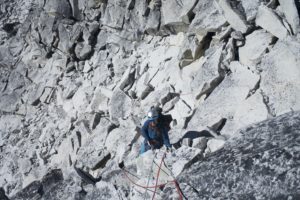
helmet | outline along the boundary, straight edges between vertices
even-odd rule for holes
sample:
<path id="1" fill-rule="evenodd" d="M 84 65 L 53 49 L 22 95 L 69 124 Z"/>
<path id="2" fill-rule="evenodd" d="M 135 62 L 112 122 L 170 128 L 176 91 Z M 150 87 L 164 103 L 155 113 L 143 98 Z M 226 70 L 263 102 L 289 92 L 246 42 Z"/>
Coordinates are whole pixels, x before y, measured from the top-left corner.
<path id="1" fill-rule="evenodd" d="M 152 106 L 147 115 L 149 120 L 154 120 L 158 119 L 158 115 L 159 117 L 157 110 L 153 107 Z"/>

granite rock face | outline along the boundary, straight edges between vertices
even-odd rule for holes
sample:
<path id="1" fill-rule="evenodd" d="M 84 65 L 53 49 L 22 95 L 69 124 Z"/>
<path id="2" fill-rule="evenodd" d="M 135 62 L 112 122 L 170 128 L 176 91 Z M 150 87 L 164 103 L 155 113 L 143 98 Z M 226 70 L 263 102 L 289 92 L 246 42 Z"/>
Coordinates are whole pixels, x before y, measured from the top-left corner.
<path id="1" fill-rule="evenodd" d="M 255 124 L 241 130 L 240 134 L 228 141 L 221 150 L 213 153 L 205 158 L 194 164 L 180 176 L 179 180 L 184 189 L 189 186 L 194 188 L 197 192 L 198 198 L 203 199 L 233 198 L 244 199 L 262 199 L 266 198 L 271 199 L 298 199 L 300 194 L 298 186 L 300 173 L 299 168 L 299 151 L 298 144 L 300 140 L 299 128 L 300 112 L 291 112 L 272 119 Z"/>
<path id="2" fill-rule="evenodd" d="M 159 182 L 172 181 L 190 170 L 195 186 L 180 182 L 186 195 L 192 199 L 200 199 L 196 191 L 200 186 L 197 181 L 195 169 L 203 158 L 218 163 L 219 150 L 225 146 L 229 158 L 237 144 L 241 150 L 241 140 L 248 141 L 246 137 L 235 142 L 231 138 L 240 137 L 240 129 L 283 114 L 300 109 L 299 67 L 299 1 L 243 0 L 138 0 L 40 0 L 16 1 L 2 0 L 0 9 L 0 199 L 96 199 L 139 199 L 150 198 L 154 193 L 137 187 L 124 176 L 124 172 L 118 167 L 121 162 L 137 182 L 147 184 L 149 177 L 137 177 L 140 145 L 145 140 L 141 135 L 141 128 L 151 106 L 158 106 L 169 119 L 169 134 L 173 149 L 166 157 L 165 162 L 170 174 L 164 174 Z M 178 199 L 175 184 L 168 185 L 164 188 L 160 188 L 155 199 Z M 280 189 L 267 188 L 258 199 L 268 199 Z M 294 184 L 286 181 L 284 197 L 288 197 L 290 190 L 294 190 Z M 226 197 L 226 192 L 207 194 L 213 199 Z M 238 186 L 234 191 L 242 198 L 246 195 Z M 266 132 L 254 128 L 249 134 L 261 136 L 258 132 Z M 294 128 L 277 130 L 291 135 Z M 156 156 L 156 162 L 162 160 L 163 148 Z M 142 174 L 151 174 L 148 167 Z M 281 172 L 290 166 L 281 166 Z M 151 184 L 155 184 L 155 173 L 153 177 Z M 275 137 L 271 139 L 276 143 L 279 138 Z M 283 151 L 278 157 L 287 155 Z M 280 126 L 288 126 L 288 121 Z M 240 178 L 246 180 L 247 174 Z M 271 160 L 269 164 L 278 164 Z M 255 149 L 248 148 L 255 154 Z M 261 186 L 253 184 L 253 188 Z M 152 172 L 157 172 L 157 166 Z"/>

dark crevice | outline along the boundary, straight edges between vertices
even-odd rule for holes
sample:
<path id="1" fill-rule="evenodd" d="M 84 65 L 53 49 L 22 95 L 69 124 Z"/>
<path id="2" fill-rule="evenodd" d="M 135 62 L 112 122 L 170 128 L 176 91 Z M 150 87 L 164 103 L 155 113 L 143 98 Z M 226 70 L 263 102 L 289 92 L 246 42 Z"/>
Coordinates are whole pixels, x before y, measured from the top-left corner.
<path id="1" fill-rule="evenodd" d="M 269 42 L 271 43 L 269 44 L 274 46 L 277 42 L 279 39 L 277 37 L 273 37 L 271 42 Z"/>
<path id="2" fill-rule="evenodd" d="M 187 15 L 188 15 L 189 21 L 191 23 L 195 17 L 196 15 L 197 14 L 193 12 L 193 11 L 199 2 L 199 0 L 196 0 L 190 11 L 189 11 Z"/>
<path id="3" fill-rule="evenodd" d="M 71 140 L 72 150 L 74 150 L 74 139 L 72 137 Z"/>
<path id="4" fill-rule="evenodd" d="M 191 11 L 188 15 L 189 19 L 190 24 L 191 23 L 195 17 L 197 15 L 195 13 Z"/>
<path id="5" fill-rule="evenodd" d="M 260 77 L 260 78 L 256 84 L 255 84 L 254 88 L 250 90 L 246 98 L 247 99 L 256 93 L 256 91 L 260 88 L 261 76 Z"/>
<path id="6" fill-rule="evenodd" d="M 135 5 L 135 0 L 131 0 L 128 6 L 128 10 L 130 10 L 134 9 Z"/>
<path id="7" fill-rule="evenodd" d="M 171 93 L 171 92 L 167 94 L 168 95 L 162 98 L 160 104 L 161 102 L 162 107 L 163 106 L 168 102 L 175 98 L 176 97 L 180 96 L 179 95 L 178 93 Z"/>
<path id="8" fill-rule="evenodd" d="M 93 119 L 92 129 L 95 129 L 100 122 L 102 114 L 103 113 L 95 113 L 94 120 Z"/>
<path id="9" fill-rule="evenodd" d="M 140 99 L 141 97 L 141 100 L 145 99 L 153 90 L 154 92 L 154 87 L 150 84 L 148 84 L 146 88 L 142 93 Z"/>
<path id="10" fill-rule="evenodd" d="M 117 125 L 112 123 L 113 124 L 110 124 L 107 128 L 107 137 L 109 133 L 113 130 L 119 127 Z"/>
<path id="11" fill-rule="evenodd" d="M 240 48 L 236 45 L 236 41 L 235 41 L 233 46 L 234 50 L 234 59 L 232 60 L 237 61 L 241 60 L 240 59 L 239 56 L 239 52 L 238 48 Z"/>
<path id="12" fill-rule="evenodd" d="M 295 0 L 295 2 L 296 8 L 298 12 L 298 16 L 300 16 L 300 0 Z"/>
<path id="13" fill-rule="evenodd" d="M 110 76 L 112 79 L 115 75 L 114 71 L 114 67 L 112 63 L 110 63 L 109 65 L 108 63 L 107 69 L 108 67 L 108 71 L 110 72 Z"/>
<path id="14" fill-rule="evenodd" d="M 92 184 L 94 185 L 102 179 L 102 177 L 96 178 L 95 178 L 90 174 L 87 172 L 86 172 L 83 170 L 74 166 L 74 168 L 77 173 L 82 179 L 82 180 L 88 184 Z"/>
<path id="15" fill-rule="evenodd" d="M 77 139 L 78 139 L 79 147 L 81 147 L 82 140 L 81 139 L 82 137 L 80 132 L 78 131 L 76 131 Z"/>
<path id="16" fill-rule="evenodd" d="M 16 35 L 17 33 L 17 29 L 15 27 L 20 23 L 16 22 L 14 23 L 8 23 L 3 26 L 2 29 L 6 32 L 12 36 Z"/>
<path id="17" fill-rule="evenodd" d="M 38 99 L 37 99 L 31 103 L 32 106 L 36 106 L 39 105 L 40 101 L 39 97 Z"/>
<path id="18" fill-rule="evenodd" d="M 70 153 L 69 155 L 69 166 L 72 166 L 73 162 L 72 161 Z"/>
<path id="19" fill-rule="evenodd" d="M 192 189 L 198 196 L 200 199 L 200 193 L 195 187 L 188 183 L 187 184 L 188 186 L 192 188 Z"/>
<path id="20" fill-rule="evenodd" d="M 214 131 L 219 135 L 220 135 L 220 131 L 222 130 L 225 125 L 227 121 L 227 119 L 225 118 L 223 118 L 221 119 L 210 127 L 210 128 Z"/>
<path id="21" fill-rule="evenodd" d="M 204 99 L 205 100 L 209 97 L 211 93 L 215 90 L 224 79 L 224 77 L 219 75 L 219 76 L 211 81 L 211 83 L 205 83 L 203 87 L 201 92 L 196 97 L 196 99 L 200 99 L 203 95 L 206 95 Z"/>
<path id="22" fill-rule="evenodd" d="M 9 199 L 6 195 L 4 190 L 1 186 L 0 191 L 0 196 L 2 200 L 9 200 Z"/>
<path id="23" fill-rule="evenodd" d="M 187 128 L 190 121 L 194 115 L 196 110 L 194 110 L 191 115 L 186 118 L 185 121 L 183 128 L 184 129 L 186 129 Z"/>
<path id="24" fill-rule="evenodd" d="M 216 33 L 214 32 L 208 32 L 205 37 L 204 37 L 202 41 L 198 46 L 196 50 L 194 60 L 198 59 L 205 54 L 206 50 L 208 50 L 210 46 L 212 40 Z"/>
<path id="25" fill-rule="evenodd" d="M 111 154 L 110 153 L 108 154 L 95 165 L 96 166 L 92 168 L 92 170 L 96 170 L 102 168 L 104 168 L 107 163 L 111 158 Z"/>
<path id="26" fill-rule="evenodd" d="M 279 5 L 279 1 L 277 0 L 269 0 L 271 1 L 267 4 L 267 8 L 268 7 L 275 10 Z"/>
<path id="27" fill-rule="evenodd" d="M 150 9 L 151 8 L 147 7 L 144 14 L 143 13 L 143 17 L 148 17 L 150 13 Z"/>
<path id="28" fill-rule="evenodd" d="M 159 31 L 161 28 L 161 23 L 162 17 L 161 16 L 161 12 L 159 10 L 159 17 L 158 22 L 158 26 L 156 31 Z"/>

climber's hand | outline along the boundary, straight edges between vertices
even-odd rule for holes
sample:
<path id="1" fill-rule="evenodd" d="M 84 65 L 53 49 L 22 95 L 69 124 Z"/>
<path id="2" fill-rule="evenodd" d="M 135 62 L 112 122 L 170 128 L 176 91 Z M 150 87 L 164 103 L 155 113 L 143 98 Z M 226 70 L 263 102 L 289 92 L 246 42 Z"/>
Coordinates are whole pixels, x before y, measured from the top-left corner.
<path id="1" fill-rule="evenodd" d="M 152 149 L 154 149 L 154 147 L 157 143 L 157 141 L 153 140 L 149 140 L 148 142 Z"/>

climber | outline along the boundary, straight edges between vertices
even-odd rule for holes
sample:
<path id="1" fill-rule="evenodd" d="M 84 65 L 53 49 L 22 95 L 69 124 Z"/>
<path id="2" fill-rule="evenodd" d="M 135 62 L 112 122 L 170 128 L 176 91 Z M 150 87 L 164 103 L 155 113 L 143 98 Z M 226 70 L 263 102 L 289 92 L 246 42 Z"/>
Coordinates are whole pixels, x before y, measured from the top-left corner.
<path id="1" fill-rule="evenodd" d="M 150 111 L 148 113 L 148 118 L 146 122 L 144 124 L 141 130 L 142 135 L 145 139 L 142 144 L 141 146 L 140 153 L 141 154 L 151 149 L 160 149 L 163 145 L 164 144 L 168 152 L 169 151 L 171 150 L 171 145 L 169 139 L 168 132 L 169 128 L 167 125 L 166 127 L 164 123 L 158 123 L 163 120 L 160 120 L 161 116 L 158 112 L 156 107 L 151 107 Z"/>

